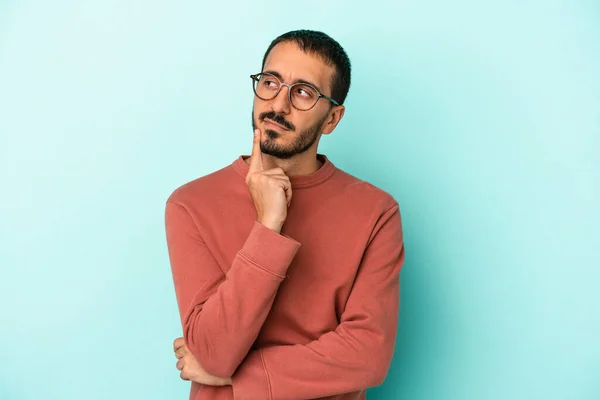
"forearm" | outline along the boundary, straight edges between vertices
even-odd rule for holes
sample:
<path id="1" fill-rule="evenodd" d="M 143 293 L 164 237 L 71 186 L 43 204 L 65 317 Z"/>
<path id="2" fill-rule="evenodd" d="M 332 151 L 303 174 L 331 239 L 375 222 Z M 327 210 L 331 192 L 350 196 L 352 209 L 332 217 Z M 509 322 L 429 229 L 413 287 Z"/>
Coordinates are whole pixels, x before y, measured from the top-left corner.
<path id="1" fill-rule="evenodd" d="M 324 397 L 361 390 L 381 384 L 385 378 L 392 359 L 395 343 L 400 303 L 400 271 L 404 262 L 404 248 L 399 211 L 396 205 L 383 214 L 373 232 L 373 239 L 365 251 L 351 292 L 337 328 L 306 344 L 266 347 L 249 353 L 232 378 L 234 393 L 244 393 L 244 399 L 306 399 Z"/>
<path id="2" fill-rule="evenodd" d="M 242 253 L 238 253 L 225 280 L 206 301 L 201 300 L 205 294 L 199 293 L 192 301 L 192 306 L 184 318 L 183 333 L 187 346 L 206 371 L 216 376 L 230 377 L 247 354 L 255 340 L 270 310 L 283 276 L 275 274 L 254 263 Z"/>
<path id="3" fill-rule="evenodd" d="M 232 377 L 234 392 L 245 393 L 247 399 L 304 399 L 324 397 L 361 390 L 381 384 L 385 378 L 392 358 L 395 339 L 395 329 L 391 325 L 396 321 L 390 321 L 389 331 L 385 334 L 366 330 L 341 327 L 335 331 L 327 333 L 317 340 L 304 345 L 274 346 L 251 351 Z"/>
<path id="4" fill-rule="evenodd" d="M 225 276 L 202 237 L 202 233 L 184 207 L 178 204 L 167 203 L 166 216 L 167 238 L 175 288 L 182 322 L 185 341 L 190 351 L 209 373 L 215 376 L 230 377 L 247 354 L 268 314 L 280 284 L 300 245 L 294 240 L 255 222 L 244 245 L 236 254 Z"/>

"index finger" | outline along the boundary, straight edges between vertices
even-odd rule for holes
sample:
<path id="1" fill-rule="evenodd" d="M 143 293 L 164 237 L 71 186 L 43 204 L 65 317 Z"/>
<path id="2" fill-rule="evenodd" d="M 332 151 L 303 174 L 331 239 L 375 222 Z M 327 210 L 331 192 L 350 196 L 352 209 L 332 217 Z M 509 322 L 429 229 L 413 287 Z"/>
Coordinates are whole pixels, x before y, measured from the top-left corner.
<path id="1" fill-rule="evenodd" d="M 254 129 L 254 134 L 253 145 L 250 163 L 249 169 L 249 173 L 261 171 L 264 169 L 262 159 L 262 152 L 260 148 L 261 138 L 262 135 L 260 129 Z"/>

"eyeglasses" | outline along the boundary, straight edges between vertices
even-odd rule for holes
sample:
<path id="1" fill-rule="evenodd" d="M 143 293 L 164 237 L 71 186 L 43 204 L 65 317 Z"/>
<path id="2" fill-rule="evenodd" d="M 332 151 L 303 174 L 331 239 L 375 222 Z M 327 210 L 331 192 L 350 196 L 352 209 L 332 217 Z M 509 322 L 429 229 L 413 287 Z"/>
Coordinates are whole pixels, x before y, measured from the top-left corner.
<path id="1" fill-rule="evenodd" d="M 320 98 L 324 98 L 336 105 L 340 105 L 336 100 L 321 93 L 312 85 L 304 83 L 300 83 L 290 84 L 281 82 L 275 75 L 268 73 L 250 74 L 253 81 L 253 89 L 256 96 L 263 100 L 271 100 L 277 96 L 283 86 L 288 86 L 288 98 L 291 105 L 295 108 L 301 111 L 307 111 L 313 108 L 317 103 Z"/>

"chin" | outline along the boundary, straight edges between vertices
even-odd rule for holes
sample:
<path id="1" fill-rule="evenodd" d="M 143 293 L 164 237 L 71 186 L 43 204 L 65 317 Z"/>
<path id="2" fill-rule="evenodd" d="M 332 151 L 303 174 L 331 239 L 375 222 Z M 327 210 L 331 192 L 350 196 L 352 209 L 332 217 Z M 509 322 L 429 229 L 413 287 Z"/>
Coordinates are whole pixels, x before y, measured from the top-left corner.
<path id="1" fill-rule="evenodd" d="M 265 133 L 267 137 L 271 139 L 275 139 L 280 138 L 283 134 L 283 133 L 267 128 L 263 128 L 263 132 Z"/>

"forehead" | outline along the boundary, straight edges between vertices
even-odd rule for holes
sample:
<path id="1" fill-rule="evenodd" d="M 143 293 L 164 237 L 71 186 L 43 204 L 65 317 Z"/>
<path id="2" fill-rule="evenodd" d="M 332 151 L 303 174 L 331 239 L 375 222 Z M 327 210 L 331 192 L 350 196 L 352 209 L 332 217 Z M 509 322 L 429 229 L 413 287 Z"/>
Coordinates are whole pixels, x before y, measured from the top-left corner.
<path id="1" fill-rule="evenodd" d="M 335 70 L 333 66 L 328 65 L 319 57 L 305 52 L 300 49 L 296 43 L 292 42 L 284 42 L 276 45 L 269 53 L 265 62 L 264 71 L 270 70 L 278 72 L 286 83 L 291 83 L 297 80 L 303 80 L 314 83 L 325 93 L 330 94 L 330 80 Z"/>

